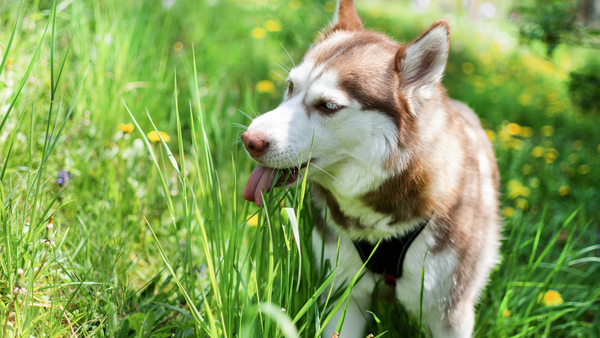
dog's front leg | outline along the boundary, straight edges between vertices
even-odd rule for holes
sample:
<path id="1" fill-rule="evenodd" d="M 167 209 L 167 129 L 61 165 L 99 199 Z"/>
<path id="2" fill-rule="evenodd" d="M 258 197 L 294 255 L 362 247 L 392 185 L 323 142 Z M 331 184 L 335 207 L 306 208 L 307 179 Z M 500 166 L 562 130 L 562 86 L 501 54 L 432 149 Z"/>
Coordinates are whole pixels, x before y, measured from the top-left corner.
<path id="1" fill-rule="evenodd" d="M 352 290 L 345 318 L 340 335 L 342 338 L 358 338 L 362 337 L 367 323 L 368 310 L 371 304 L 372 294 L 375 284 L 374 276 L 371 272 L 367 271 L 365 275 L 355 284 Z M 341 287 L 345 288 L 359 272 L 363 263 L 351 240 L 343 234 L 340 234 L 340 250 L 335 279 L 333 286 L 334 291 Z M 337 231 L 327 230 L 327 235 L 323 236 L 321 231 L 316 226 L 313 232 L 313 244 L 317 259 L 317 266 L 320 266 L 322 248 L 323 250 L 323 261 L 329 260 L 331 266 L 336 267 L 338 235 Z M 323 331 L 322 338 L 330 338 L 334 335 L 344 307 L 343 305 Z M 321 297 L 324 301 L 330 292 L 328 288 Z M 333 308 L 334 304 L 328 308 Z"/>

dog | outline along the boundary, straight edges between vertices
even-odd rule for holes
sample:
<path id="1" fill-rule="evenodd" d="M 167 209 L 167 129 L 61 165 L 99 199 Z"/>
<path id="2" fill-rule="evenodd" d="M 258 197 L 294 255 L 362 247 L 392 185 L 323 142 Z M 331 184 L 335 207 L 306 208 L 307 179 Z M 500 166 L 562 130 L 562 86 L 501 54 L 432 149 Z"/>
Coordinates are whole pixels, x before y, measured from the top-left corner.
<path id="1" fill-rule="evenodd" d="M 472 337 L 475 316 L 474 306 L 493 268 L 499 261 L 500 219 L 498 212 L 499 175 L 493 149 L 475 113 L 464 104 L 448 98 L 441 83 L 449 51 L 450 29 L 446 21 L 438 20 L 409 44 L 398 43 L 382 34 L 365 29 L 355 9 L 353 0 L 340 0 L 330 25 L 321 32 L 300 63 L 289 72 L 289 85 L 282 102 L 277 108 L 254 119 L 241 138 L 247 152 L 259 165 L 251 174 L 243 193 L 244 198 L 260 206 L 263 194 L 275 186 L 288 187 L 305 174 L 311 183 L 312 202 L 319 214 L 313 233 L 313 243 L 318 261 L 324 245 L 324 258 L 336 263 L 338 237 L 341 243 L 334 287 L 345 286 L 359 271 L 366 260 L 369 269 L 354 287 L 341 332 L 334 332 L 342 311 L 338 311 L 321 336 L 363 337 L 373 290 L 383 276 L 407 311 L 416 318 L 421 314 L 424 325 L 434 337 Z M 277 173 L 285 173 L 274 182 Z"/>

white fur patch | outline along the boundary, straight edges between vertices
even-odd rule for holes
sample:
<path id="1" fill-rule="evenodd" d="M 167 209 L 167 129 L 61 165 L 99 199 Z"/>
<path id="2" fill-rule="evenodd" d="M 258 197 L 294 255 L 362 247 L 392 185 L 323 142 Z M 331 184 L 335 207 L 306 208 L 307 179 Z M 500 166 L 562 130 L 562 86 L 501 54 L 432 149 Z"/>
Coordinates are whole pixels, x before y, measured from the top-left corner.
<path id="1" fill-rule="evenodd" d="M 401 64 L 401 74 L 404 81 L 414 91 L 427 101 L 433 94 L 433 87 L 436 83 L 440 82 L 445 69 L 445 65 L 448 53 L 448 32 L 444 26 L 438 25 L 427 34 L 417 41 L 411 44 L 406 48 L 404 58 Z M 425 66 L 423 60 L 432 62 Z"/>

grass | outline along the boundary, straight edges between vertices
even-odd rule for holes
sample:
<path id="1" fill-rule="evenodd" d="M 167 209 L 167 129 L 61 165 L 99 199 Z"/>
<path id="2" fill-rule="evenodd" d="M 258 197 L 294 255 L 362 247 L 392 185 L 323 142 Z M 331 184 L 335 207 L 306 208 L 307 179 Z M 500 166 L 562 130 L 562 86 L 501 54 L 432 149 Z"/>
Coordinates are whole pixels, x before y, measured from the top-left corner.
<path id="1" fill-rule="evenodd" d="M 253 115 L 276 107 L 283 80 L 287 68 L 298 62 L 317 32 L 330 19 L 329 5 L 310 1 L 245 2 L 177 1 L 171 9 L 168 1 L 142 3 L 110 0 L 101 2 L 50 2 L 0 3 L 0 110 L 1 218 L 0 249 L 0 319 L 7 336 L 147 337 L 188 336 L 211 337 L 314 337 L 327 321 L 329 304 L 347 295 L 347 289 L 328 290 L 333 275 L 317 274 L 316 265 L 335 267 L 335 262 L 315 262 L 310 240 L 314 217 L 308 201 L 309 185 L 272 193 L 260 209 L 241 199 L 241 190 L 253 166 L 235 142 Z M 445 84 L 450 95 L 474 107 L 494 144 L 501 172 L 504 226 L 501 264 L 493 273 L 478 308 L 475 330 L 476 337 L 600 337 L 599 209 L 600 191 L 598 116 L 575 108 L 567 97 L 566 75 L 594 53 L 558 48 L 554 62 L 544 59 L 541 46 L 523 47 L 509 34 L 516 29 L 506 22 L 476 22 L 458 13 L 445 16 L 452 24 L 453 40 Z M 442 14 L 414 15 L 400 5 L 383 8 L 374 3 L 359 10 L 367 25 L 408 41 Z M 368 332 L 385 337 L 419 336 L 418 318 L 410 318 L 398 304 L 375 298 Z M 546 306 L 538 298 L 549 290 L 559 291 L 565 303 Z M 171 140 L 150 141 L 146 135 L 151 131 L 166 131 Z M 119 123 L 136 123 L 130 134 L 118 130 Z M 62 169 L 70 174 L 60 185 L 56 181 Z M 52 215 L 55 232 L 49 234 L 45 228 Z M 13 293 L 15 286 L 23 286 L 27 294 Z M 17 279 L 18 268 L 24 269 L 24 282 Z M 44 244 L 53 234 L 55 247 Z"/>

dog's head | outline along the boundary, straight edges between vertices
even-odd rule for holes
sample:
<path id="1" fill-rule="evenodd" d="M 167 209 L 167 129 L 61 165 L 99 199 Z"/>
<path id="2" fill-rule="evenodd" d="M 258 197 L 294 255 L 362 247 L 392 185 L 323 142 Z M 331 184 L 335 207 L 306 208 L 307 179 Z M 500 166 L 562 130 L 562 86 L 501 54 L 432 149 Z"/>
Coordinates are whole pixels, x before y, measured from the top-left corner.
<path id="1" fill-rule="evenodd" d="M 449 27 L 445 20 L 437 21 L 410 44 L 398 44 L 384 35 L 364 29 L 352 0 L 340 0 L 331 24 L 319 36 L 300 64 L 291 70 L 287 79 L 289 85 L 282 102 L 277 108 L 256 118 L 242 135 L 242 140 L 249 155 L 261 165 L 253 173 L 244 192 L 245 198 L 258 204 L 266 182 L 271 186 L 275 169 L 291 173 L 286 183 L 281 179 L 280 185 L 294 182 L 298 172 L 310 162 L 309 178 L 327 186 L 337 185 L 351 195 L 362 193 L 376 181 L 401 167 L 402 158 L 410 154 L 410 146 L 416 137 L 415 128 L 421 108 L 441 89 L 438 85 L 443 75 L 449 48 Z"/>

